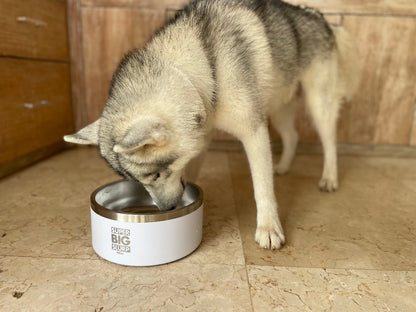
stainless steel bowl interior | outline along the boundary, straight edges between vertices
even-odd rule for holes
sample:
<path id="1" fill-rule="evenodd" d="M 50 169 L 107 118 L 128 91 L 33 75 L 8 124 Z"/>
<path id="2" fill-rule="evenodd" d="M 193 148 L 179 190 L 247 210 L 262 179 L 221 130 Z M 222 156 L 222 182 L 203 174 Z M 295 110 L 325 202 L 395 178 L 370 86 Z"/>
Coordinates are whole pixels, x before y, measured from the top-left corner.
<path id="1" fill-rule="evenodd" d="M 138 182 L 123 180 L 117 182 L 111 183 L 101 187 L 92 193 L 91 198 L 91 208 L 98 214 L 104 217 L 120 221 L 129 222 L 154 222 L 177 218 L 190 213 L 198 208 L 202 205 L 202 200 L 203 194 L 201 189 L 196 185 L 192 183 L 187 184 L 183 195 L 181 201 L 175 209 L 163 212 L 159 210 L 149 194 L 142 185 Z"/>

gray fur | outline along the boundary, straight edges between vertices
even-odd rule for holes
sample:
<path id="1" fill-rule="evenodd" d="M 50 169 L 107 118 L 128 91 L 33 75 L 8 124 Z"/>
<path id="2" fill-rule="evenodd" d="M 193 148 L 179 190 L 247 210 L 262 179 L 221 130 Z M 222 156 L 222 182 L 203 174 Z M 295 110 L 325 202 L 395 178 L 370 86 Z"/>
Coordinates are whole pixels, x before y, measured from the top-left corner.
<path id="1" fill-rule="evenodd" d="M 273 170 L 267 126 L 269 116 L 282 137 L 284 151 L 275 171 L 286 173 L 293 158 L 298 136 L 293 126 L 295 109 L 289 102 L 300 86 L 304 92 L 306 103 L 324 145 L 325 157 L 324 172 L 319 186 L 324 190 L 331 191 L 337 189 L 335 126 L 341 99 L 350 98 L 357 86 L 358 64 L 353 44 L 343 30 L 330 27 L 318 11 L 291 5 L 278 0 L 195 0 L 182 10 L 164 27 L 153 36 L 144 49 L 131 51 L 122 60 L 112 78 L 109 96 L 102 115 L 98 121 L 71 136 L 65 136 L 65 140 L 81 144 L 90 143 L 99 145 L 100 153 L 113 169 L 126 178 L 141 181 L 163 211 L 177 204 L 183 193 L 182 178 L 185 166 L 207 148 L 213 128 L 219 128 L 232 134 L 242 141 L 246 150 L 252 172 L 258 214 L 256 240 L 262 247 L 275 249 L 281 247 L 285 240 L 278 216 L 273 187 Z"/>

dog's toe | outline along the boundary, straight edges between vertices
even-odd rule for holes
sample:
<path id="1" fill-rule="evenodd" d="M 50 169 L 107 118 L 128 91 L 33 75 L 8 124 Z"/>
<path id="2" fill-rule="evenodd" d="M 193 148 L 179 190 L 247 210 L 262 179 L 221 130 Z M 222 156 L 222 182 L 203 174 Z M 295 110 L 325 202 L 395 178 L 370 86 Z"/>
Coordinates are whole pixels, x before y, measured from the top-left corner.
<path id="1" fill-rule="evenodd" d="M 324 192 L 335 192 L 338 188 L 338 183 L 337 181 L 332 179 L 322 178 L 319 183 L 319 189 Z"/>
<path id="2" fill-rule="evenodd" d="M 285 241 L 285 237 L 282 230 L 278 227 L 274 227 L 269 228 L 263 227 L 258 227 L 256 231 L 255 238 L 256 242 L 260 245 L 260 247 L 267 249 L 279 249 L 284 245 Z"/>

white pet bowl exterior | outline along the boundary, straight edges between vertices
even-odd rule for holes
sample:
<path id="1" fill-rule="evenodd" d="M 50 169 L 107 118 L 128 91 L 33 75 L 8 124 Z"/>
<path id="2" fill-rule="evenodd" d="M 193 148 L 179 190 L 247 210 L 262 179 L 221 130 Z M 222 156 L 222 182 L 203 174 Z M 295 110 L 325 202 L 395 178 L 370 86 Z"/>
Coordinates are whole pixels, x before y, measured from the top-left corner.
<path id="1" fill-rule="evenodd" d="M 107 185 L 96 190 L 91 197 L 91 219 L 92 241 L 93 248 L 98 255 L 107 260 L 119 264 L 133 266 L 149 266 L 167 263 L 183 258 L 193 252 L 199 245 L 202 239 L 203 212 L 202 191 L 199 187 L 193 184 L 188 184 L 185 191 L 185 197 L 188 189 L 192 188 L 192 193 L 195 198 L 187 198 L 188 204 L 184 206 L 171 211 L 144 214 L 127 212 L 117 212 L 117 210 L 109 209 L 97 203 L 95 199 L 99 191 L 106 192 L 106 187 L 110 189 L 118 183 L 133 183 L 126 181 L 121 181 Z"/>

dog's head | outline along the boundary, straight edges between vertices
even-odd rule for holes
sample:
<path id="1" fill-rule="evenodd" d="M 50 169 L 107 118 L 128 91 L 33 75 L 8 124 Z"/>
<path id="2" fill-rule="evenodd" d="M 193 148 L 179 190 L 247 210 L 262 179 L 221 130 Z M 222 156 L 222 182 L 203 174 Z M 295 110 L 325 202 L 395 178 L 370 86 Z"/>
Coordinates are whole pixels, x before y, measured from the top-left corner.
<path id="1" fill-rule="evenodd" d="M 101 155 L 114 170 L 122 176 L 127 179 L 141 182 L 150 194 L 160 210 L 168 210 L 177 205 L 181 198 L 185 187 L 184 176 L 184 168 L 190 160 L 197 155 L 201 148 L 188 139 L 175 138 L 175 131 L 170 131 L 168 124 L 162 119 L 153 115 L 137 117 L 130 123 L 124 124 L 111 118 L 102 117 L 73 135 L 67 135 L 63 138 L 68 142 L 80 144 L 91 144 L 98 145 Z M 189 148 L 192 144 L 194 148 Z M 122 125 L 122 127 L 115 126 Z"/>
<path id="2" fill-rule="evenodd" d="M 146 51 L 132 51 L 122 60 L 112 79 L 110 91 L 102 116 L 96 121 L 72 135 L 65 136 L 64 141 L 80 144 L 91 144 L 98 145 L 102 156 L 114 170 L 127 179 L 136 180 L 143 184 L 161 210 L 167 210 L 178 204 L 184 191 L 183 175 L 187 163 L 204 149 L 209 128 L 209 102 L 212 86 L 203 84 L 201 78 L 193 79 L 170 63 Z"/>

